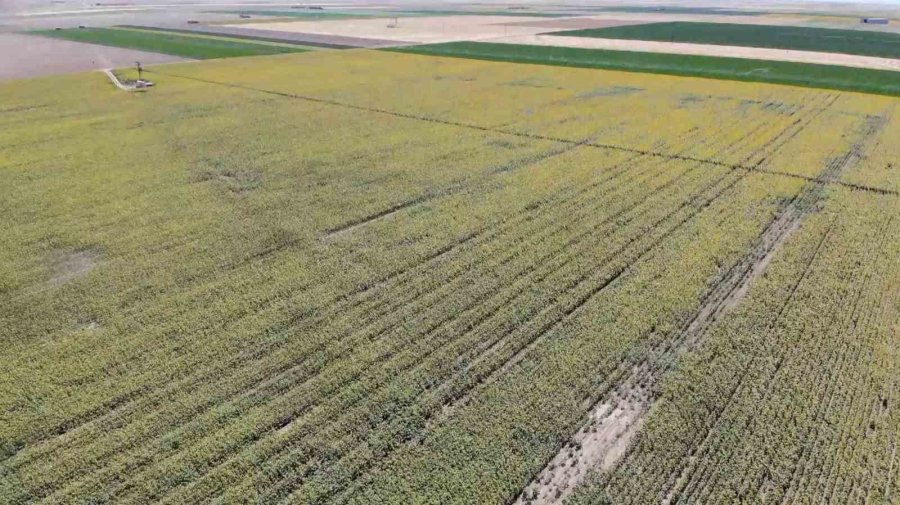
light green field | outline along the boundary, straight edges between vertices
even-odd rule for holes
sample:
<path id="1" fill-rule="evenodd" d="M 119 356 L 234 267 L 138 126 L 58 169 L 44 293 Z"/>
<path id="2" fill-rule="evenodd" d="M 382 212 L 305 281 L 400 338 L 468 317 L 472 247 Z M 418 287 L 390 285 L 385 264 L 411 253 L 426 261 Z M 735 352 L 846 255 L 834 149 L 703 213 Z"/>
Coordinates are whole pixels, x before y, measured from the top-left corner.
<path id="1" fill-rule="evenodd" d="M 205 59 L 276 54 L 294 52 L 301 52 L 308 49 L 299 46 L 234 38 L 201 36 L 141 29 L 121 28 L 74 28 L 58 30 L 45 30 L 30 32 L 38 35 L 75 41 L 161 53 L 195 59 Z"/>
<path id="2" fill-rule="evenodd" d="M 661 498 L 719 504 L 782 501 L 886 504 L 900 496 L 896 450 L 900 428 L 900 341 L 900 173 L 896 169 L 899 102 L 896 98 L 773 85 L 350 49 L 167 65 L 147 69 L 156 86 L 141 94 L 118 91 L 99 72 L 0 84 L 0 346 L 0 503 L 159 503 L 490 504 L 571 495 L 580 503 L 654 503 Z M 571 441 L 597 427 L 587 416 L 605 402 L 634 406 L 636 428 L 606 471 Z M 586 463 L 572 487 L 539 486 L 533 478 Z M 561 453 L 565 465 L 547 465 Z"/>

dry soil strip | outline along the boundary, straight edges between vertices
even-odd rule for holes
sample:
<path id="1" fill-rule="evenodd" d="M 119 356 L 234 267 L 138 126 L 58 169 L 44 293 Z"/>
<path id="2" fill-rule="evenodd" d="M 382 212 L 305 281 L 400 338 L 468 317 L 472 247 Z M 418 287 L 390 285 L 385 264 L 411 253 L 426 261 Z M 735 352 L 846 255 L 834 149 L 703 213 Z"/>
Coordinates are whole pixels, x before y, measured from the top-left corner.
<path id="1" fill-rule="evenodd" d="M 140 89 L 132 85 L 126 85 L 121 82 L 118 78 L 112 71 L 112 69 L 102 69 L 101 72 L 104 73 L 117 88 L 124 91 L 136 91 Z"/>
<path id="2" fill-rule="evenodd" d="M 490 40 L 489 42 L 543 46 L 580 48 L 659 53 L 709 56 L 796 62 L 886 70 L 900 71 L 900 59 L 894 59 L 834 53 L 747 47 L 685 43 L 562 36 L 538 34 L 502 37 Z"/>
<path id="3" fill-rule="evenodd" d="M 550 461 L 535 479 L 524 488 L 514 505 L 560 505 L 594 469 L 611 470 L 625 453 L 655 401 L 652 391 L 661 378 L 664 365 L 658 356 L 655 363 L 648 360 L 634 367 L 614 389 L 591 408 L 588 421 Z M 740 302 L 747 292 L 751 283 L 764 272 L 766 267 L 788 236 L 800 226 L 803 220 L 823 197 L 822 184 L 837 180 L 844 171 L 853 166 L 862 158 L 864 145 L 885 124 L 880 118 L 873 118 L 864 124 L 858 141 L 845 153 L 829 162 L 819 176 L 805 185 L 796 196 L 767 226 L 750 252 L 727 273 L 706 298 L 698 311 L 664 356 L 676 356 L 696 346 L 707 330 L 722 314 Z"/>

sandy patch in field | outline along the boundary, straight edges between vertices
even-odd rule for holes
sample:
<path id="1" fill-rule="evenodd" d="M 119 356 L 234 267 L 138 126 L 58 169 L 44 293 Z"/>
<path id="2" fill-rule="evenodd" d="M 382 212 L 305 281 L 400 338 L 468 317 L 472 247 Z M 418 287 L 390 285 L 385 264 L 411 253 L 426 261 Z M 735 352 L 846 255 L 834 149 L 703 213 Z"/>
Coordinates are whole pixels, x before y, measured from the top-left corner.
<path id="1" fill-rule="evenodd" d="M 61 74 L 115 67 L 133 66 L 137 60 L 144 64 L 187 61 L 183 58 L 162 54 L 69 41 L 29 35 L 7 33 L 0 35 L 0 75 L 0 81 L 5 80 Z"/>
<path id="2" fill-rule="evenodd" d="M 678 21 L 685 22 L 695 22 L 741 24 L 781 25 L 792 24 L 797 25 L 797 18 L 790 18 L 780 14 L 764 15 L 749 15 L 745 16 L 731 15 L 701 14 L 693 14 L 662 12 L 648 12 L 638 13 L 616 12 L 590 14 L 589 18 L 600 20 L 612 20 L 645 24 L 649 23 L 672 22 Z"/>
<path id="3" fill-rule="evenodd" d="M 546 46 L 567 47 L 692 55 L 697 55 L 810 63 L 896 71 L 900 70 L 900 60 L 874 57 L 806 51 L 681 43 L 557 36 L 549 35 L 526 35 L 498 38 L 490 42 Z"/>
<path id="4" fill-rule="evenodd" d="M 52 275 L 48 283 L 50 286 L 58 286 L 66 283 L 89 272 L 99 260 L 101 255 L 96 251 L 90 250 L 60 251 L 53 252 L 52 259 Z"/>
<path id="5" fill-rule="evenodd" d="M 315 21 L 294 21 L 275 23 L 241 24 L 240 27 L 258 30 L 268 30 L 286 32 L 295 32 L 388 40 L 400 42 L 433 43 L 467 40 L 484 40 L 500 37 L 535 34 L 548 31 L 546 27 L 538 26 L 524 26 L 517 24 L 522 22 L 522 17 L 504 16 L 437 16 L 433 17 L 411 17 L 364 19 L 350 19 Z M 533 18 L 532 21 L 551 20 L 555 18 Z M 389 26 L 396 22 L 396 27 Z"/>
<path id="6" fill-rule="evenodd" d="M 622 399 L 614 404 L 606 402 L 596 407 L 591 414 L 587 426 L 575 434 L 569 444 L 560 451 L 533 482 L 526 487 L 513 505 L 560 505 L 594 470 L 609 471 L 624 454 L 642 425 L 648 408 L 646 402 L 639 400 Z"/>

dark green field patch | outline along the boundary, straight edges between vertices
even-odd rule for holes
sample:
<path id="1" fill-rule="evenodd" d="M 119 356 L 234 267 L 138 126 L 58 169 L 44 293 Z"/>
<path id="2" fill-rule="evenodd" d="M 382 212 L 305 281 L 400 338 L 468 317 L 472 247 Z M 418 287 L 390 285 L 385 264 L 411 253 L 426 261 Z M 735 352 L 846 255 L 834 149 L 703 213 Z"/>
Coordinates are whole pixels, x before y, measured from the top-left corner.
<path id="1" fill-rule="evenodd" d="M 470 42 L 447 43 L 387 49 L 388 50 L 427 55 L 458 57 L 497 61 L 592 68 L 652 73 L 742 81 L 762 82 L 900 96 L 900 72 L 801 63 L 730 58 L 574 48 Z"/>
<path id="2" fill-rule="evenodd" d="M 900 34 L 869 31 L 787 26 L 750 25 L 742 24 L 686 22 L 666 22 L 649 24 L 556 32 L 550 35 L 637 40 L 675 42 L 785 49 L 840 53 L 889 58 L 900 58 Z"/>
<path id="3" fill-rule="evenodd" d="M 226 40 L 215 38 L 200 37 L 158 32 L 154 33 L 143 31 L 123 29 L 95 28 L 79 29 L 47 30 L 32 32 L 40 35 L 74 41 L 167 54 L 195 59 L 205 59 L 263 55 L 306 51 L 303 48 L 263 44 L 239 40 Z"/>

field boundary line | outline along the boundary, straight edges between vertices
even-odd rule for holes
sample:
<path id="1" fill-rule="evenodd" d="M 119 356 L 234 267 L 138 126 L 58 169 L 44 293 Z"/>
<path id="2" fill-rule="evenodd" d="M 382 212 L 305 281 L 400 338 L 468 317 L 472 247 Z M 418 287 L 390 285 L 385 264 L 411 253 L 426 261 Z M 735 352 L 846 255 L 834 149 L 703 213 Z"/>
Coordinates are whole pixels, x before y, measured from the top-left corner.
<path id="1" fill-rule="evenodd" d="M 474 124 L 428 117 L 386 109 L 353 104 L 325 98 L 315 97 L 282 91 L 265 89 L 243 84 L 224 82 L 146 69 L 145 71 L 167 76 L 238 89 L 253 91 L 311 102 L 382 114 L 400 118 L 416 120 L 438 124 L 491 132 L 536 140 L 552 141 L 631 153 L 680 161 L 689 161 L 770 175 L 799 179 L 824 185 L 837 185 L 853 190 L 871 192 L 884 195 L 900 196 L 900 191 L 891 189 L 852 183 L 838 180 L 822 181 L 815 178 L 783 171 L 772 170 L 741 164 L 731 164 L 726 162 L 703 158 L 668 153 L 625 146 L 592 142 L 586 142 L 551 136 L 512 131 Z"/>

